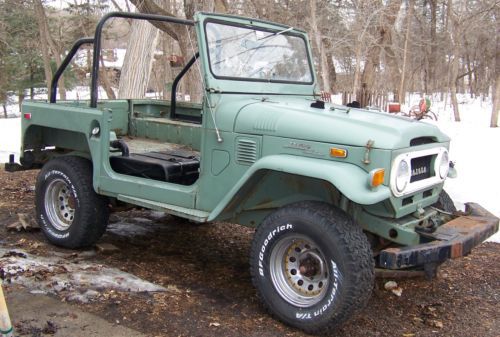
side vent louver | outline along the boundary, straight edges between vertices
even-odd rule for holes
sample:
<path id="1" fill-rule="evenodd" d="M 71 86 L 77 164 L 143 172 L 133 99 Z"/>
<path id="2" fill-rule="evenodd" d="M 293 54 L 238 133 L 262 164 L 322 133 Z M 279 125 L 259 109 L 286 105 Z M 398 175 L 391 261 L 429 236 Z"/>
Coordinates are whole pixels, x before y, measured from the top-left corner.
<path id="1" fill-rule="evenodd" d="M 236 163 L 244 165 L 252 165 L 257 160 L 259 155 L 258 153 L 257 142 L 251 139 L 239 138 L 236 144 Z"/>

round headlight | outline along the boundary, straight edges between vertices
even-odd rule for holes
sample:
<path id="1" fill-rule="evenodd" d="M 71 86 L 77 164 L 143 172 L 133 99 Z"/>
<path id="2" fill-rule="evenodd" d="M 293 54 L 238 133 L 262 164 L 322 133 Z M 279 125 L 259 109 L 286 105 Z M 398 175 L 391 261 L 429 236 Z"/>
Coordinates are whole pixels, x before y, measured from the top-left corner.
<path id="1" fill-rule="evenodd" d="M 410 167 L 407 161 L 403 160 L 399 162 L 398 167 L 396 173 L 396 177 L 395 181 L 397 192 L 401 192 L 405 189 L 409 182 L 410 178 Z"/>
<path id="2" fill-rule="evenodd" d="M 439 174 L 441 178 L 442 179 L 446 178 L 447 174 L 448 176 L 449 166 L 449 159 L 448 152 L 446 151 L 444 151 L 441 156 L 440 162 L 439 165 Z"/>

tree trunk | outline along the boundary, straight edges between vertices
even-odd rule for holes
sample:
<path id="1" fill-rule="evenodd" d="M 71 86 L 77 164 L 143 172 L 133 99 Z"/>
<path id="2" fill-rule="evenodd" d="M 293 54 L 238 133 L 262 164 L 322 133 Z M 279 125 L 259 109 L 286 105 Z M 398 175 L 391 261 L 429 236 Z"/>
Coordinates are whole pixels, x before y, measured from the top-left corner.
<path id="1" fill-rule="evenodd" d="M 398 91 L 399 97 L 399 102 L 404 104 L 405 100 L 405 96 L 406 92 L 405 87 L 405 78 L 407 58 L 408 48 L 408 42 L 410 38 L 411 24 L 413 12 L 414 5 L 414 1 L 410 0 L 408 4 L 409 8 L 407 14 L 407 29 L 405 37 L 404 47 L 403 54 L 403 61 L 400 81 L 399 92 Z"/>
<path id="2" fill-rule="evenodd" d="M 203 95 L 202 84 L 203 78 L 200 78 L 199 63 L 193 65 L 191 69 L 187 72 L 185 76 L 182 80 L 181 86 L 183 87 L 183 91 L 189 95 L 190 101 L 195 102 L 201 102 Z M 185 57 L 186 61 L 192 58 L 197 50 L 196 39 L 196 35 L 186 33 L 178 42 L 181 52 Z"/>
<path id="3" fill-rule="evenodd" d="M 50 89 L 52 77 L 52 73 L 50 64 L 49 49 L 51 50 L 56 62 L 57 67 L 61 66 L 62 60 L 61 55 L 58 49 L 51 36 L 44 7 L 41 0 L 34 0 L 35 13 L 37 18 L 37 23 L 39 28 L 42 52 L 44 56 L 44 60 L 45 74 L 47 82 L 47 87 Z M 58 85 L 60 97 L 61 101 L 66 99 L 66 92 L 64 80 L 64 76 L 61 76 Z"/>
<path id="4" fill-rule="evenodd" d="M 37 18 L 40 37 L 41 42 L 40 44 L 44 66 L 44 70 L 47 88 L 50 90 L 51 83 L 52 79 L 52 71 L 50 61 L 50 54 L 48 44 L 44 42 L 46 33 L 45 28 L 47 27 L 43 25 L 42 16 L 44 15 L 43 6 L 39 0 L 34 1 L 35 11 Z"/>
<path id="5" fill-rule="evenodd" d="M 8 117 L 6 104 L 4 103 L 2 103 L 3 111 L 5 119 L 6 118 Z"/>
<path id="6" fill-rule="evenodd" d="M 30 94 L 30 99 L 33 100 L 34 98 L 34 94 L 35 94 L 33 85 L 34 79 L 34 70 L 32 65 L 30 68 L 30 86 L 29 90 Z"/>
<path id="7" fill-rule="evenodd" d="M 451 9 L 452 4 L 452 0 L 448 0 L 449 28 L 448 26 L 451 41 L 453 48 L 452 53 L 453 57 L 450 63 L 450 74 L 449 78 L 450 84 L 450 94 L 451 102 L 453 109 L 455 121 L 460 122 L 460 116 L 457 97 L 456 95 L 457 93 L 459 63 L 459 40 L 461 36 L 459 19 L 455 15 Z"/>
<path id="8" fill-rule="evenodd" d="M 173 82 L 173 74 L 172 69 L 167 59 L 163 58 L 162 66 L 163 66 L 162 76 L 159 83 L 162 87 L 162 95 L 163 93 L 162 99 L 169 100 L 171 96 L 171 86 Z M 163 55 L 172 55 L 172 43 L 166 37 L 162 39 L 162 45 Z M 170 87 L 166 88 L 166 84 L 170 84 Z"/>
<path id="9" fill-rule="evenodd" d="M 436 39 L 437 33 L 437 0 L 430 0 L 431 14 L 431 20 L 430 39 L 431 37 L 430 51 L 428 67 L 426 74 L 427 76 L 427 82 L 430 87 L 431 92 L 434 93 L 436 90 L 436 78 L 435 80 L 437 53 L 437 37 Z"/>
<path id="10" fill-rule="evenodd" d="M 322 37 L 320 28 L 317 21 L 317 0 L 311 0 L 310 3 L 311 27 L 312 34 L 314 38 L 317 54 L 320 58 L 320 62 L 319 73 L 321 77 L 322 83 L 321 87 L 323 91 L 329 92 L 331 91 L 328 67 L 328 63 L 325 49 L 322 41 Z"/>
<path id="11" fill-rule="evenodd" d="M 466 66 L 468 83 L 469 93 L 471 98 L 474 98 L 475 91 L 473 85 L 473 79 L 474 71 L 471 66 L 470 56 L 469 55 L 468 51 L 466 51 Z"/>
<path id="12" fill-rule="evenodd" d="M 500 106 L 500 74 L 498 74 L 496 80 L 496 82 L 494 86 L 493 99 L 492 113 L 491 116 L 490 127 L 498 127 L 498 123 Z"/>
<path id="13" fill-rule="evenodd" d="M 192 49 L 196 49 L 196 39 L 193 35 L 190 42 L 188 31 L 184 25 L 176 25 L 155 21 L 151 21 L 153 25 L 166 33 L 178 43 L 182 56 L 187 60 L 191 58 L 194 53 Z M 196 64 L 186 75 L 182 82 L 181 86 L 187 87 L 192 101 L 200 101 L 203 94 L 201 89 L 203 79 L 201 79 Z M 167 9 L 156 4 L 154 0 L 130 0 L 137 8 L 141 13 L 157 14 L 169 16 L 176 16 Z M 189 0 L 182 1 L 185 15 L 187 19 L 192 19 L 196 10 L 206 10 L 213 6 L 213 1 L 197 2 Z M 219 0 L 217 7 L 218 11 L 228 7 L 224 0 Z M 139 61 L 133 60 L 137 63 Z"/>
<path id="14" fill-rule="evenodd" d="M 330 52 L 326 54 L 327 58 L 327 66 L 329 71 L 330 91 L 332 93 L 336 92 L 336 79 L 337 81 L 336 70 L 335 65 L 333 60 L 333 56 L 331 52 Z"/>
<path id="15" fill-rule="evenodd" d="M 458 69 L 459 65 L 458 58 L 457 52 L 458 54 L 458 45 L 454 49 L 454 54 L 452 62 L 451 60 L 450 79 L 450 88 L 451 102 L 453 109 L 455 121 L 460 122 L 460 116 L 457 95 Z"/>
<path id="16" fill-rule="evenodd" d="M 493 86 L 492 100 L 493 104 L 492 105 L 492 111 L 490 125 L 492 127 L 498 127 L 498 122 L 500 106 L 500 45 L 500 39 L 497 33 L 495 40 L 496 44 L 495 70 L 496 80 Z M 498 18 L 495 19 L 498 20 Z"/>
<path id="17" fill-rule="evenodd" d="M 401 0 L 393 0 L 386 5 L 386 9 L 380 20 L 377 39 L 369 50 L 361 78 L 361 85 L 355 98 L 360 102 L 361 107 L 364 107 L 370 104 L 371 96 L 374 89 L 375 82 L 376 70 L 379 65 L 380 59 L 380 54 L 383 47 L 386 48 L 391 39 L 391 32 L 394 26 L 399 9 L 401 5 Z"/>
<path id="18" fill-rule="evenodd" d="M 20 112 L 22 112 L 22 104 L 24 100 L 25 97 L 24 90 L 19 90 L 18 93 L 18 107 Z"/>
<path id="19" fill-rule="evenodd" d="M 101 63 L 99 70 L 99 79 L 100 79 L 107 96 L 108 99 L 116 99 L 116 96 L 114 92 L 105 66 L 103 56 L 101 52 L 100 57 L 100 65 Z"/>
<path id="20" fill-rule="evenodd" d="M 357 43 L 355 55 L 355 63 L 354 76 L 353 83 L 352 92 L 355 96 L 353 98 L 358 99 L 357 95 L 359 91 L 360 87 L 360 79 L 361 65 L 360 67 L 361 59 L 361 42 L 358 38 Z"/>
<path id="21" fill-rule="evenodd" d="M 158 30 L 147 21 L 139 20 L 133 20 L 126 53 L 122 67 L 118 93 L 118 98 L 141 98 L 145 97 L 146 90 L 149 82 L 150 74 L 154 58 L 154 52 L 157 44 Z"/>

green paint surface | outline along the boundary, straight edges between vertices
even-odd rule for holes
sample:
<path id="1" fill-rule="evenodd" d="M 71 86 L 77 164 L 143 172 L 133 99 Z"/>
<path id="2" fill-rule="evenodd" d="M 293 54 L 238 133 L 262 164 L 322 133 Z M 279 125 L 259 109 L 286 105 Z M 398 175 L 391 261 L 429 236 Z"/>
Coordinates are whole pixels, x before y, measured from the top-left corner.
<path id="1" fill-rule="evenodd" d="M 442 188 L 442 182 L 400 198 L 393 196 L 389 184 L 390 173 L 394 158 L 401 153 L 437 147 L 449 147 L 449 138 L 435 126 L 388 114 L 344 107 L 326 103 L 324 109 L 310 107 L 316 100 L 317 84 L 270 83 L 215 78 L 209 70 L 204 32 L 204 21 L 213 19 L 280 32 L 285 26 L 240 17 L 211 15 L 199 13 L 196 17 L 201 66 L 207 91 L 202 104 L 177 103 L 177 112 L 187 116 L 201 118 L 201 124 L 171 119 L 171 102 L 150 100 L 100 100 L 96 109 L 89 108 L 86 101 L 67 101 L 54 104 L 37 101 L 24 101 L 23 112 L 33 114 L 31 119 L 22 121 L 22 150 L 32 151 L 41 163 L 55 156 L 73 154 L 92 159 L 94 171 L 93 186 L 98 193 L 140 206 L 169 212 L 198 221 L 228 220 L 255 227 L 269 213 L 285 205 L 306 200 L 320 200 L 344 209 L 368 231 L 399 243 L 409 245 L 418 243 L 419 237 L 413 230 L 414 222 L 408 217 L 420 207 L 427 207 L 435 202 Z M 110 152 L 109 141 L 117 138 L 136 138 L 157 143 L 174 144 L 198 154 L 201 159 L 199 178 L 191 187 L 115 173 L 110 166 L 109 157 L 118 154 Z M 385 169 L 385 183 L 375 188 L 369 186 L 369 172 L 376 169 Z M 346 158 L 334 158 L 329 154 L 332 147 L 347 150 Z M 433 143 L 410 147 L 410 140 L 422 137 L 431 139 Z M 398 238 L 388 237 L 389 229 L 398 230 Z M 293 30 L 294 34 L 309 40 L 303 31 Z M 217 141 L 216 128 L 220 131 L 222 142 Z"/>

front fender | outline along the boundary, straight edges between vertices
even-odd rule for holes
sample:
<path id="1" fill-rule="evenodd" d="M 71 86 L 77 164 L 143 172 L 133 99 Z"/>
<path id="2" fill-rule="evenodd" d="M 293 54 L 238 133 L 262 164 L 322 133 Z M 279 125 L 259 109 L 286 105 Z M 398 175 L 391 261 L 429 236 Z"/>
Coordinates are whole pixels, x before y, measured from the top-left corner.
<path id="1" fill-rule="evenodd" d="M 311 158 L 307 158 L 290 155 L 270 155 L 262 158 L 252 165 L 229 192 L 209 215 L 208 221 L 214 220 L 231 202 L 240 191 L 247 181 L 248 181 L 261 170 L 270 170 L 324 180 L 330 183 L 346 197 L 353 202 L 358 204 L 367 205 L 374 204 L 390 197 L 391 193 L 387 186 L 382 185 L 374 189 L 370 188 L 368 184 L 369 174 L 354 164 Z"/>

